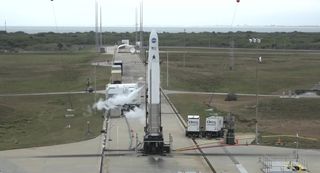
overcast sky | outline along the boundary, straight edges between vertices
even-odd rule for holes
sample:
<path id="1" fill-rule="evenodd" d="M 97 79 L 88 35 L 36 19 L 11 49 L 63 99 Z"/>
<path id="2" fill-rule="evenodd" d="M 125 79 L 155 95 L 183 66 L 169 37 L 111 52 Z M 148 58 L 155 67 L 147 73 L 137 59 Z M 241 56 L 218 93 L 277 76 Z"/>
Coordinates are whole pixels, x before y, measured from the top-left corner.
<path id="1" fill-rule="evenodd" d="M 144 24 L 147 26 L 203 26 L 226 25 L 257 25 L 287 25 L 291 26 L 304 25 L 320 25 L 320 0 L 241 0 L 239 4 L 234 0 L 144 0 Z M 4 25 L 5 19 L 8 26 L 55 26 L 54 13 L 55 12 L 58 26 L 94 26 L 94 6 L 95 0 L 4 0 L 0 0 L 0 26 Z M 135 22 L 135 10 L 139 5 L 140 0 L 101 0 L 103 16 L 103 26 L 134 26 Z M 234 15 L 234 23 L 232 20 Z"/>

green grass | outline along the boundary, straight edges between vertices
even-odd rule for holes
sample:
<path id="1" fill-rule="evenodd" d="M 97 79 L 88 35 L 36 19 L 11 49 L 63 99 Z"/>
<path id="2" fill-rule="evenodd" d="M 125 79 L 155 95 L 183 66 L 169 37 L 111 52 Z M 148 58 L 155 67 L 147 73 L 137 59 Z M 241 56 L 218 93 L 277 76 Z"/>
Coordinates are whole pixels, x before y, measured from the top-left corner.
<path id="1" fill-rule="evenodd" d="M 92 138 L 99 134 L 102 127 L 102 113 L 92 110 L 92 106 L 94 102 L 94 98 L 93 94 L 85 94 L 83 95 L 74 95 L 70 96 L 65 95 L 55 96 L 34 96 L 12 97 L 0 97 L 0 109 L 1 115 L 0 124 L 0 136 L 1 140 L 0 145 L 0 150 L 38 146 L 50 145 L 74 142 Z M 87 121 L 90 121 L 90 127 L 91 134 L 87 136 Z M 74 110 L 74 112 L 67 112 L 67 108 L 71 108 L 71 103 Z M 74 117 L 66 118 L 65 115 L 70 113 L 74 114 Z M 70 122 L 71 128 L 65 128 Z M 72 101 L 69 103 L 69 97 Z"/>
<path id="2" fill-rule="evenodd" d="M 91 109 L 94 102 L 94 94 L 81 94 L 79 95 L 64 95 L 9 97 L 0 97 L 0 150 L 67 143 L 79 141 L 92 138 L 100 134 L 102 123 L 102 112 L 96 112 Z M 94 78 L 95 68 L 89 64 L 95 61 L 102 61 L 107 59 L 111 59 L 111 56 L 101 55 L 89 52 L 79 53 L 62 52 L 54 53 L 44 52 L 40 53 L 0 54 L 0 94 L 17 93 L 31 93 L 69 91 L 83 91 L 86 87 L 88 77 L 93 82 Z M 110 68 L 102 67 L 96 67 L 97 85 L 97 89 L 104 89 L 110 77 Z M 71 118 L 65 118 L 65 114 L 71 114 L 66 110 L 73 107 L 75 116 Z M 90 121 L 90 126 L 91 134 L 87 136 L 87 121 Z M 70 122 L 71 128 L 65 128 Z"/>
<path id="3" fill-rule="evenodd" d="M 234 49 L 235 64 L 233 72 L 229 70 L 230 49 L 209 49 L 205 50 L 199 49 L 188 49 L 184 59 L 184 53 L 169 53 L 169 87 L 166 86 L 166 54 L 161 54 L 161 58 L 162 62 L 161 66 L 162 86 L 167 89 L 176 90 L 207 91 L 227 92 L 248 93 L 255 93 L 256 89 L 256 74 L 257 56 L 263 56 L 263 63 L 258 64 L 259 91 L 266 94 L 275 93 L 281 93 L 286 90 L 305 89 L 311 88 L 314 84 L 319 82 L 320 67 L 319 69 L 320 59 L 319 52 L 311 52 L 295 51 L 263 50 L 259 51 L 247 49 Z M 193 51 L 196 53 L 187 53 Z"/>
<path id="4" fill-rule="evenodd" d="M 18 93 L 41 92 L 77 91 L 85 89 L 87 80 L 89 77 L 93 82 L 94 76 L 94 67 L 90 65 L 90 62 L 98 59 L 102 60 L 110 57 L 100 55 L 93 53 L 22 53 L 20 54 L 0 54 L 0 93 Z M 97 67 L 97 88 L 102 90 L 109 79 L 110 73 L 108 73 L 109 69 L 104 67 Z"/>

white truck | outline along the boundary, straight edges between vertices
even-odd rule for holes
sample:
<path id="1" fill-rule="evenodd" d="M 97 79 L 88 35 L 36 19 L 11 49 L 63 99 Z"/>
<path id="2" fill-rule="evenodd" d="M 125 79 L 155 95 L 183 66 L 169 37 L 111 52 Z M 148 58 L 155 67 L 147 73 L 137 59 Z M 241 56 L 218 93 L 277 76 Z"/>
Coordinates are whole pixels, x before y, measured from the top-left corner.
<path id="1" fill-rule="evenodd" d="M 223 121 L 223 117 L 221 116 L 211 116 L 206 118 L 205 131 L 205 136 L 208 138 L 219 138 L 224 136 Z"/>
<path id="2" fill-rule="evenodd" d="M 201 132 L 200 131 L 200 116 L 198 115 L 188 115 L 187 118 L 188 118 L 187 122 L 186 135 L 188 137 L 199 137 Z"/>

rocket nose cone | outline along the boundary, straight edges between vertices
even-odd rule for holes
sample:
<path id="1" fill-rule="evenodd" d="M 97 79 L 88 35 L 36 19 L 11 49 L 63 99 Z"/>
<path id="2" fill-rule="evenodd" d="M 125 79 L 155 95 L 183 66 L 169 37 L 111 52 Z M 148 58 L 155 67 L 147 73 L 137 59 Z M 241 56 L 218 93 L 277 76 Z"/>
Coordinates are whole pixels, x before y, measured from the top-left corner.
<path id="1" fill-rule="evenodd" d="M 150 36 L 150 41 L 149 39 L 150 43 L 154 44 L 157 43 L 158 39 L 158 36 L 156 31 L 154 30 L 152 30 Z"/>
<path id="2" fill-rule="evenodd" d="M 153 29 L 151 32 L 152 37 L 153 36 L 157 36 L 157 34 L 156 30 Z"/>

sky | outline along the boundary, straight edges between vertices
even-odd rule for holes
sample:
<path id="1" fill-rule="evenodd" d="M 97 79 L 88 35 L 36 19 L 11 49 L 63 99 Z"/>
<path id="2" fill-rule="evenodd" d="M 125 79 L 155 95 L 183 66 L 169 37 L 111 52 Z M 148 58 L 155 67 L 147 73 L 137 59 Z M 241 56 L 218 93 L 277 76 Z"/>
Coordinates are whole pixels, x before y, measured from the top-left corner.
<path id="1" fill-rule="evenodd" d="M 320 25 L 320 0 L 242 0 L 238 3 L 234 0 L 143 0 L 144 12 L 144 26 L 183 27 L 197 27 L 223 25 L 226 26 L 242 26 L 249 25 L 254 26 L 277 25 L 285 26 Z M 3 26 L 6 20 L 7 26 L 94 26 L 95 19 L 95 0 L 4 0 L 0 0 L 0 26 Z M 142 0 L 97 0 L 101 3 L 103 18 L 103 26 L 135 26 L 135 12 Z"/>

